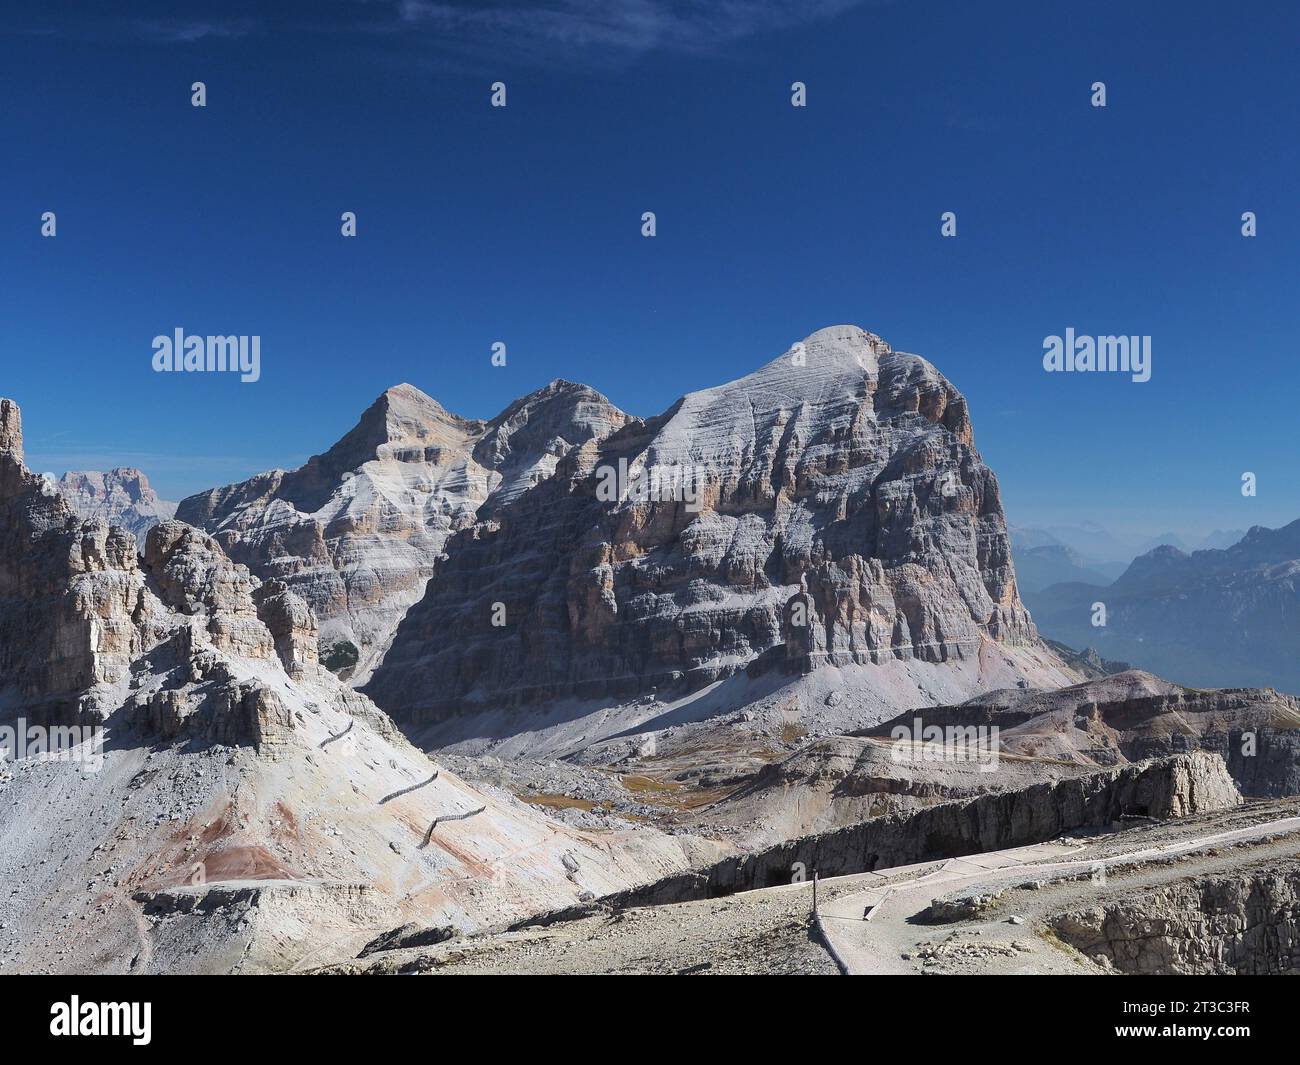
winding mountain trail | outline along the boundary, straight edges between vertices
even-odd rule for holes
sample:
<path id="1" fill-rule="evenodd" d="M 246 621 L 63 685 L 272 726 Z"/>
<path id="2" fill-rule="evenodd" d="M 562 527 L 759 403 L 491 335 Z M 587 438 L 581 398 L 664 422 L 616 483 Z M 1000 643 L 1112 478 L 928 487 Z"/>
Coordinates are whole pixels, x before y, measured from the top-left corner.
<path id="1" fill-rule="evenodd" d="M 1054 842 L 945 860 L 935 869 L 935 863 L 878 873 L 860 874 L 821 881 L 823 887 L 861 882 L 866 889 L 837 897 L 821 906 L 824 932 L 851 974 L 914 974 L 916 969 L 904 955 L 934 926 L 919 924 L 917 918 L 936 897 L 968 885 L 991 891 L 1023 882 L 1028 872 L 1038 879 L 1163 859 L 1221 845 L 1256 841 L 1280 834 L 1300 831 L 1300 817 L 1289 817 L 1231 830 L 1198 834 L 1183 840 L 1092 858 L 1067 860 L 1067 856 L 1088 848 Z M 1187 876 L 1187 869 L 1177 869 L 1175 876 Z"/>

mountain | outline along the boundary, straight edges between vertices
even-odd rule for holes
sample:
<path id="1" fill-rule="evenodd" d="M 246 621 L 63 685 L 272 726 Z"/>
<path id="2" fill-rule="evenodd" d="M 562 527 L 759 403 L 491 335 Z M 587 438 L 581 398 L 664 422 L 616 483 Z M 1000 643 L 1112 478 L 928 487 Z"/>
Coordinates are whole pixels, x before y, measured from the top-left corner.
<path id="1" fill-rule="evenodd" d="M 145 972 L 284 971 L 350 958 L 379 934 L 409 921 L 435 927 L 446 937 L 606 893 L 685 867 L 687 842 L 651 832 L 593 835 L 568 828 L 505 794 L 481 792 L 435 764 L 405 740 L 381 711 L 318 664 L 317 621 L 309 605 L 281 581 L 265 583 L 228 558 L 215 538 L 177 520 L 151 528 L 142 553 L 127 530 L 75 515 L 63 497 L 23 464 L 21 411 L 0 399 L 0 718 L 7 756 L 0 763 L 0 884 L 0 972 Z M 42 745 L 25 755 L 16 749 L 19 735 Z"/>
<path id="2" fill-rule="evenodd" d="M 1044 579 L 1051 575 L 1049 568 L 1060 574 L 1057 580 L 1084 579 L 1083 573 L 1105 584 L 1119 576 L 1138 552 L 1135 544 L 1116 536 L 1095 523 L 1086 522 L 1079 526 L 1052 526 L 1048 528 L 1012 527 L 1010 537 L 1022 594 L 1038 590 L 1052 582 Z M 1081 571 L 1072 577 L 1065 572 L 1062 562 L 1069 568 Z M 1021 576 L 1022 564 L 1027 572 Z"/>
<path id="3" fill-rule="evenodd" d="M 125 529 L 133 535 L 142 547 L 149 528 L 176 515 L 177 504 L 159 498 L 144 473 L 135 468 L 119 467 L 106 472 L 73 471 L 65 473 L 57 482 L 57 489 L 75 513 L 84 519 L 99 519 Z"/>
<path id="4" fill-rule="evenodd" d="M 365 691 L 409 728 L 446 724 L 437 739 L 517 735 L 569 721 L 584 742 L 627 721 L 610 711 L 612 703 L 662 699 L 734 680 L 721 702 L 740 699 L 745 678 L 828 667 L 848 671 L 900 708 L 915 701 L 919 677 L 944 674 L 971 692 L 990 682 L 980 673 L 996 668 L 1025 681 L 1065 683 L 1078 678 L 1041 643 L 1018 595 L 997 480 L 975 451 L 966 400 L 933 366 L 852 325 L 823 329 L 746 378 L 686 395 L 659 417 L 635 421 L 566 455 L 551 477 L 472 527 L 454 533 L 421 602 L 410 609 Z M 547 725 L 525 709 L 542 706 Z M 606 490 L 626 472 L 615 498 Z"/>
<path id="5" fill-rule="evenodd" d="M 1035 547 L 1053 545 L 1063 545 L 1073 550 L 1090 565 L 1112 564 L 1119 560 L 1130 560 L 1137 552 L 1137 541 L 1119 536 L 1095 522 L 1085 521 L 1077 525 L 1053 525 L 1040 528 L 1028 527 L 1017 527 L 1012 530 L 1012 542 L 1015 547 Z"/>
<path id="6" fill-rule="evenodd" d="M 1170 531 L 1144 539 L 1140 544 L 1136 554 L 1144 554 L 1163 546 L 1169 546 L 1184 551 L 1189 550 L 1188 546 L 1179 535 Z"/>
<path id="7" fill-rule="evenodd" d="M 1125 660 L 1185 683 L 1203 686 L 1266 686 L 1300 692 L 1300 544 L 1300 520 L 1275 531 L 1257 526 L 1229 548 L 1185 552 L 1167 545 L 1139 556 L 1109 588 L 1087 583 L 1066 583 L 1043 589 L 1035 599 L 1035 618 L 1044 633 L 1074 646 L 1092 646 L 1107 657 Z M 1105 603 L 1106 625 L 1093 626 L 1094 603 Z"/>
<path id="8" fill-rule="evenodd" d="M 1111 580 L 1100 570 L 1090 568 L 1087 562 L 1073 549 L 1061 544 L 1050 544 L 1041 546 L 1013 548 L 1018 589 L 1032 612 L 1034 607 L 1032 594 L 1050 585 L 1068 581 L 1079 581 L 1104 585 Z"/>
<path id="9" fill-rule="evenodd" d="M 984 693 L 959 705 L 931 707 L 923 713 L 926 728 L 997 728 L 1001 757 L 1036 760 L 1089 769 L 1170 756 L 1198 749 L 1219 755 L 1242 795 L 1253 797 L 1281 797 L 1300 793 L 1300 699 L 1268 689 L 1245 688 L 1217 691 L 1187 688 L 1140 670 L 1130 670 L 1050 691 L 1003 690 Z M 884 739 L 900 726 L 911 728 L 915 722 L 904 716 L 868 729 L 863 734 Z"/>
<path id="10" fill-rule="evenodd" d="M 515 402 L 491 421 L 464 419 L 409 384 L 389 389 L 366 410 L 358 424 L 332 447 L 293 472 L 275 470 L 182 500 L 176 516 L 212 534 L 232 558 L 246 565 L 263 580 L 281 580 L 310 604 L 320 620 L 325 662 L 355 684 L 367 678 L 408 607 L 419 599 L 447 538 L 546 479 L 569 450 L 612 433 L 628 420 L 602 396 L 585 386 L 557 381 Z"/>
<path id="11" fill-rule="evenodd" d="M 1238 543 L 1246 534 L 1244 530 L 1215 530 L 1204 537 L 1195 547 L 1200 550 L 1211 549 L 1225 549 Z"/>
<path id="12" fill-rule="evenodd" d="M 1223 549 L 1233 546 L 1246 535 L 1244 530 L 1215 530 L 1191 542 L 1175 533 L 1169 532 L 1156 536 L 1147 538 L 1140 544 L 1139 549 L 1134 555 L 1147 553 L 1161 546 L 1171 546 L 1187 553 L 1194 550 Z"/>

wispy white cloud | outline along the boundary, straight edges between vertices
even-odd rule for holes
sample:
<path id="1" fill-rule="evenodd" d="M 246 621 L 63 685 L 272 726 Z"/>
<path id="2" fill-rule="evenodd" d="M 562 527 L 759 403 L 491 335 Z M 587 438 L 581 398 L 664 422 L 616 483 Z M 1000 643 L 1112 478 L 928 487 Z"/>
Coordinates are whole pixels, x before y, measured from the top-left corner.
<path id="1" fill-rule="evenodd" d="M 0 20 L 0 33 L 71 37 L 94 40 L 133 40 L 161 45 L 197 45 L 237 41 L 250 37 L 291 39 L 297 48 L 310 41 L 378 39 L 410 45 L 418 56 L 525 62 L 543 66 L 571 62 L 616 63 L 650 53 L 708 54 L 745 38 L 827 20 L 858 6 L 888 4 L 894 0 L 486 0 L 318 0 L 310 5 L 284 4 L 268 5 L 251 0 L 223 0 L 222 4 L 147 1 L 155 10 L 126 19 L 87 15 L 28 0 L 15 0 L 17 10 L 6 9 Z"/>
<path id="2" fill-rule="evenodd" d="M 802 3 L 783 0 L 562 0 L 533 5 L 460 4 L 431 0 L 398 0 L 398 18 L 413 31 L 436 31 L 443 44 L 492 42 L 521 50 L 603 51 L 636 55 L 652 51 L 705 52 L 745 37 L 830 18 L 859 5 L 864 0 L 808 0 Z"/>
<path id="3" fill-rule="evenodd" d="M 138 20 L 135 25 L 140 36 L 161 42 L 187 43 L 208 39 L 233 39 L 247 36 L 258 28 L 258 23 L 251 17 L 221 20 L 201 20 L 167 19 Z"/>

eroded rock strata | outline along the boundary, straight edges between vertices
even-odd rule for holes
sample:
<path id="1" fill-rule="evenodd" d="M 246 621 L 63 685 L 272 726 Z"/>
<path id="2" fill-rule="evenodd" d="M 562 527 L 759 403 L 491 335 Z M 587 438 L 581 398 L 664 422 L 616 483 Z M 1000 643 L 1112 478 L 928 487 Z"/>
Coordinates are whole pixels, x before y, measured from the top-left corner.
<path id="1" fill-rule="evenodd" d="M 795 874 L 833 877 L 1044 842 L 1074 830 L 1107 828 L 1130 816 L 1166 819 L 1234 807 L 1243 801 L 1220 759 L 1200 752 L 925 807 L 903 814 L 876 817 L 843 828 L 783 842 L 752 853 L 730 857 L 699 871 L 680 874 L 599 900 L 599 905 L 618 908 L 679 902 L 790 883 Z M 582 909 L 548 915 L 540 920 L 566 919 Z"/>
<path id="2" fill-rule="evenodd" d="M 389 389 L 367 409 L 356 426 L 327 451 L 294 471 L 272 470 L 242 482 L 191 496 L 181 502 L 176 516 L 211 533 L 229 556 L 264 580 L 279 580 L 311 605 L 319 621 L 326 663 L 354 683 L 366 679 L 407 608 L 419 598 L 448 537 L 547 478 L 567 452 L 622 426 L 627 418 L 598 393 L 584 386 L 557 381 L 517 401 L 491 421 L 461 418 L 409 384 Z"/>
<path id="3" fill-rule="evenodd" d="M 447 555 L 421 602 L 411 609 L 366 691 L 405 721 L 416 724 L 475 709 L 567 697 L 616 698 L 671 684 L 697 687 L 747 668 L 791 669 L 909 659 L 933 662 L 976 656 L 986 643 L 1041 646 L 1018 597 L 996 477 L 975 452 L 966 401 L 933 366 L 854 326 L 823 329 L 747 378 L 685 396 L 656 419 L 636 421 L 567 453 L 550 479 L 447 541 Z M 604 488 L 624 471 L 619 496 L 611 501 Z"/>
<path id="4" fill-rule="evenodd" d="M 380 709 L 318 664 L 317 622 L 309 604 L 283 582 L 263 582 L 227 557 L 215 538 L 181 521 L 166 521 L 150 529 L 142 554 L 128 531 L 74 515 L 62 496 L 24 466 L 20 411 L 0 399 L 0 723 L 17 727 L 58 724 L 72 744 L 57 757 L 17 757 L 0 761 L 0 884 L 0 969 L 33 972 L 279 971 L 352 953 L 393 924 L 415 919 L 468 930 L 533 913 L 539 904 L 573 902 L 686 866 L 686 847 L 653 830 L 626 841 L 570 830 L 505 794 L 478 792 L 410 746 Z"/>
<path id="5" fill-rule="evenodd" d="M 1266 975 L 1300 972 L 1300 865 L 1292 861 L 1188 880 L 1058 915 L 1051 923 L 1060 939 L 1105 965 L 1126 973 L 1169 974 Z"/>
<path id="6" fill-rule="evenodd" d="M 897 727 L 914 728 L 918 716 L 925 726 L 997 729 L 1001 749 L 1010 754 L 1103 766 L 1203 749 L 1221 757 L 1244 796 L 1269 798 L 1300 794 L 1300 699 L 1269 689 L 1192 689 L 1142 671 L 1130 670 L 1050 691 L 999 690 L 979 695 L 964 703 L 900 715 L 862 733 L 883 739 Z"/>

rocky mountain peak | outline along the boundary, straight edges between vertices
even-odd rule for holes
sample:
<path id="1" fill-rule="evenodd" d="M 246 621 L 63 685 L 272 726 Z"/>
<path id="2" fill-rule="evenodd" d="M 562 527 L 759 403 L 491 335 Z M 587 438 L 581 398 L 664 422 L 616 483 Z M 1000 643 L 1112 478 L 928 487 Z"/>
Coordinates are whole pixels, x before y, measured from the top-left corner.
<path id="1" fill-rule="evenodd" d="M 853 324 L 843 324 L 818 329 L 804 339 L 803 344 L 809 351 L 832 357 L 855 360 L 866 369 L 871 370 L 876 359 L 891 352 L 892 348 L 882 337 Z"/>
<path id="2" fill-rule="evenodd" d="M 62 484 L 101 496 L 105 496 L 115 491 L 120 491 L 133 503 L 145 501 L 152 502 L 159 499 L 142 470 L 132 467 L 116 467 L 106 472 L 96 471 L 69 471 L 60 478 Z"/>
<path id="3" fill-rule="evenodd" d="M 472 525 L 484 510 L 504 504 L 549 477 L 565 454 L 621 427 L 628 418 L 592 388 L 556 380 L 513 404 L 491 421 L 461 418 L 412 385 L 400 384 L 383 392 L 365 411 L 356 425 L 328 450 L 293 472 L 269 471 L 244 482 L 192 496 L 179 504 L 178 517 L 211 533 L 232 557 L 249 566 L 262 580 L 281 580 L 309 604 L 318 618 L 328 662 L 348 662 L 346 675 L 356 683 L 365 678 L 408 606 L 420 596 L 449 534 Z"/>
<path id="4" fill-rule="evenodd" d="M 7 453 L 19 462 L 23 461 L 23 441 L 21 411 L 15 402 L 6 398 L 0 398 L 0 453 Z"/>
<path id="5" fill-rule="evenodd" d="M 102 519 L 112 525 L 120 526 L 133 534 L 142 548 L 147 531 L 158 523 L 174 517 L 177 504 L 160 499 L 141 470 L 131 467 L 117 467 L 107 472 L 91 471 L 69 471 L 58 481 L 57 489 L 75 513 L 86 519 Z"/>
<path id="6" fill-rule="evenodd" d="M 552 475 L 560 459 L 577 445 L 606 438 L 632 420 L 594 388 L 557 378 L 545 386 L 517 400 L 486 424 L 472 455 L 475 460 L 501 476 L 480 513 L 485 517 Z"/>
<path id="7" fill-rule="evenodd" d="M 686 394 L 659 417 L 633 421 L 562 462 L 553 476 L 492 512 L 492 521 L 453 536 L 424 598 L 408 615 L 367 690 L 391 710 L 417 721 L 435 721 L 485 702 L 497 705 L 571 697 L 626 698 L 665 685 L 689 690 L 766 664 L 799 671 L 902 661 L 935 663 L 978 656 L 989 642 L 1042 649 L 1017 593 L 997 481 L 975 451 L 966 400 L 931 364 L 854 325 L 821 329 L 741 379 Z M 603 492 L 611 470 L 626 482 L 613 497 Z M 507 625 L 492 622 L 492 603 L 504 605 Z M 789 608 L 797 595 L 806 609 Z"/>
<path id="8" fill-rule="evenodd" d="M 323 473 L 333 477 L 354 470 L 369 461 L 382 460 L 446 462 L 465 450 L 468 441 L 481 429 L 483 423 L 462 418 L 449 412 L 433 398 L 409 384 L 399 384 L 383 392 L 362 415 L 357 425 L 323 455 L 309 460 L 308 466 L 317 465 Z"/>

